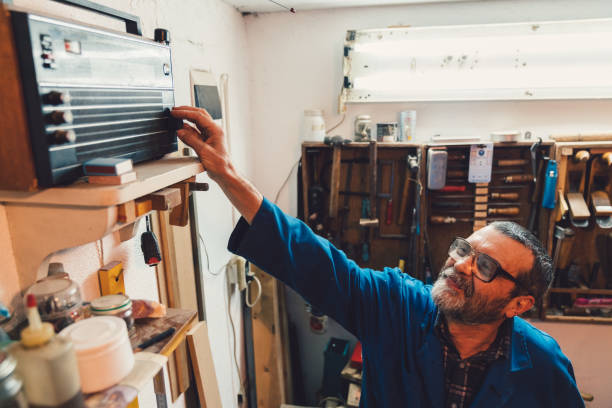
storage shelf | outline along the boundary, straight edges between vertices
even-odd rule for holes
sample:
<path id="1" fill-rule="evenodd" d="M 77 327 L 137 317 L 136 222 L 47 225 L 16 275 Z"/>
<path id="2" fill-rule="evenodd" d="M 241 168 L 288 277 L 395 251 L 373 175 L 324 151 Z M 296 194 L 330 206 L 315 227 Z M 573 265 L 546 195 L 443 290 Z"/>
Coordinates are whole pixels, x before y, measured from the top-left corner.
<path id="1" fill-rule="evenodd" d="M 192 178 L 203 171 L 203 167 L 197 158 L 168 158 L 136 165 L 137 181 L 119 186 L 95 185 L 80 181 L 71 185 L 51 188 L 32 193 L 15 191 L 0 191 L 0 202 L 5 208 L 21 290 L 47 275 L 45 260 L 52 254 L 60 250 L 81 245 L 98 240 L 108 234 L 133 224 L 134 218 L 125 223 L 118 220 L 119 206 L 167 187 L 176 185 Z"/>
<path id="2" fill-rule="evenodd" d="M 135 365 L 131 372 L 117 385 L 98 393 L 85 396 L 87 407 L 103 408 L 108 407 L 128 406 L 142 389 L 160 372 L 168 358 L 181 343 L 185 341 L 187 332 L 196 320 L 196 311 L 168 308 L 166 316 L 160 318 L 142 319 L 137 320 L 133 330 L 130 334 L 130 341 L 133 349 L 143 341 L 172 327 L 176 330 L 172 336 L 152 345 L 145 350 L 134 354 L 135 360 Z M 128 400 L 122 405 L 115 405 L 116 401 L 110 395 L 123 394 Z"/>
<path id="3" fill-rule="evenodd" d="M 134 166 L 137 176 L 137 181 L 118 186 L 89 184 L 84 180 L 80 180 L 70 185 L 50 188 L 36 192 L 28 192 L 0 190 L 0 202 L 21 204 L 53 205 L 87 207 L 105 207 L 120 204 L 143 196 L 186 179 L 202 172 L 203 168 L 198 158 L 182 157 L 180 158 L 167 158 Z"/>
<path id="4" fill-rule="evenodd" d="M 592 289 L 570 288 L 550 288 L 548 293 L 557 293 L 580 294 L 603 295 L 612 296 L 612 289 Z"/>

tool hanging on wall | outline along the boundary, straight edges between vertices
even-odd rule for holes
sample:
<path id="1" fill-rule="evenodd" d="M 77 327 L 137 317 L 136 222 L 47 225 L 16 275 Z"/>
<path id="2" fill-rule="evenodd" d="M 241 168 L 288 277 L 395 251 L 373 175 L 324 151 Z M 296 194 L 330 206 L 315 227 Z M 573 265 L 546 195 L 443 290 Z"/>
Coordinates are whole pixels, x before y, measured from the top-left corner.
<path id="1" fill-rule="evenodd" d="M 145 263 L 150 266 L 154 266 L 163 260 L 162 259 L 157 239 L 153 232 L 151 228 L 150 219 L 150 215 L 146 215 L 146 230 L 141 236 L 141 248 L 144 258 Z"/>
<path id="2" fill-rule="evenodd" d="M 445 224 L 466 223 L 470 223 L 481 219 L 476 218 L 466 218 L 462 217 L 442 216 L 431 216 L 429 219 L 431 224 Z M 486 218 L 486 222 L 503 221 L 520 221 L 520 218 Z"/>
<path id="3" fill-rule="evenodd" d="M 607 229 L 612 228 L 612 207 L 606 187 L 610 184 L 609 170 L 609 165 L 603 157 L 599 157 L 590 161 L 590 166 L 588 172 L 588 184 L 585 188 L 587 198 L 590 204 L 595 221 L 598 226 L 603 229 Z"/>
<path id="4" fill-rule="evenodd" d="M 537 204 L 539 200 L 541 181 L 540 175 L 543 167 L 544 160 L 538 160 L 540 152 L 539 151 L 543 140 L 540 138 L 530 146 L 530 159 L 533 178 L 533 184 L 531 198 L 531 205 L 527 228 L 528 230 L 533 232 L 538 237 L 538 229 L 535 222 L 539 208 Z"/>
<path id="5" fill-rule="evenodd" d="M 464 195 L 434 195 L 432 200 L 457 199 L 470 199 L 477 203 L 482 202 L 488 202 L 488 200 L 513 201 L 519 201 L 519 193 L 495 193 L 493 192 L 488 194 Z"/>
<path id="6" fill-rule="evenodd" d="M 411 155 L 407 155 L 406 160 L 406 169 L 402 191 L 400 206 L 400 210 L 398 218 L 398 225 L 404 225 L 406 213 L 409 205 L 410 187 L 410 183 L 417 183 L 417 174 L 419 167 L 418 163 L 417 156 Z"/>
<path id="7" fill-rule="evenodd" d="M 310 152 L 307 151 L 307 154 L 312 156 L 311 160 L 312 176 L 313 184 L 308 188 L 309 211 L 308 222 L 316 233 L 322 234 L 324 228 L 322 223 L 324 190 L 319 181 L 319 170 L 317 164 L 317 160 L 319 153 L 318 151 Z"/>
<path id="8" fill-rule="evenodd" d="M 569 190 L 566 195 L 569 208 L 569 218 L 572 225 L 581 228 L 585 228 L 589 226 L 590 211 L 585 201 L 584 194 L 587 167 L 587 163 L 590 158 L 590 152 L 586 150 L 581 150 L 574 154 L 572 168 L 568 170 L 568 180 Z"/>
<path id="9" fill-rule="evenodd" d="M 392 225 L 393 211 L 393 202 L 392 204 L 393 196 L 394 175 L 395 171 L 395 161 L 389 160 L 381 160 L 379 161 L 381 168 L 380 175 L 381 173 L 380 181 L 382 184 L 382 178 L 383 170 L 384 166 L 390 166 L 390 178 L 389 187 L 387 192 L 379 192 L 377 195 L 378 198 L 387 198 L 387 201 L 385 213 L 385 225 Z M 382 186 L 379 190 L 382 190 Z"/>

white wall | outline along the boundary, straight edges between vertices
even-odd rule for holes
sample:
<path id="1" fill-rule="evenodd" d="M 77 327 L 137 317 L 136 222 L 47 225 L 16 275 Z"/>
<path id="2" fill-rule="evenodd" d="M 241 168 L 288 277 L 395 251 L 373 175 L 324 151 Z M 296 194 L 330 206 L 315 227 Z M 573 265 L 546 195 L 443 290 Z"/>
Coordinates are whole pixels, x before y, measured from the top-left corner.
<path id="1" fill-rule="evenodd" d="M 250 122 L 248 68 L 246 32 L 243 18 L 234 8 L 219 0 L 192 0 L 177 2 L 169 0 L 135 0 L 128 2 L 120 0 L 96 0 L 100 3 L 141 17 L 143 36 L 152 39 L 154 28 L 161 27 L 170 30 L 172 45 L 176 103 L 189 105 L 191 100 L 189 85 L 189 68 L 210 70 L 218 76 L 223 73 L 229 74 L 229 106 L 232 135 L 232 150 L 235 163 L 239 170 L 249 176 Z M 228 291 L 224 276 L 212 276 L 207 269 L 206 257 L 202 255 L 207 319 L 215 366 L 224 407 L 235 407 L 240 384 L 233 356 L 233 339 L 228 312 Z M 212 182 L 210 192 L 197 194 L 199 228 L 209 254 L 211 270 L 215 271 L 228 260 L 229 255 L 225 248 L 232 225 L 231 207 Z M 155 272 L 143 263 L 139 238 L 120 244 L 115 234 L 103 238 L 104 262 L 119 260 L 124 261 L 127 294 L 134 298 L 158 299 Z M 96 273 L 100 265 L 99 255 L 96 244 L 92 243 L 53 254 L 51 261 L 64 263 L 66 271 L 81 285 L 86 300 L 98 296 Z M 121 25 L 106 19 L 89 15 L 49 1 L 15 0 L 14 4 L 118 29 L 122 29 Z M 14 287 L 16 280 L 15 266 L 6 225 L 4 209 L 0 206 L 0 251 L 3 263 L 2 287 Z M 232 316 L 237 328 L 238 360 L 242 361 L 242 323 L 239 296 L 235 295 L 231 299 Z M 156 406 L 152 386 L 140 398 L 142 407 Z M 5 302 L 12 294 L 0 291 L 0 295 Z M 23 229 L 36 227 L 24 224 Z M 199 179 L 205 180 L 207 176 L 203 175 Z"/>
<path id="2" fill-rule="evenodd" d="M 612 17 L 612 4 L 607 0 L 502 0 L 341 9 L 252 15 L 246 18 L 249 45 L 252 115 L 251 125 L 254 144 L 254 182 L 268 198 L 273 198 L 300 152 L 299 130 L 303 109 L 323 108 L 328 129 L 338 121 L 337 102 L 342 76 L 342 49 L 346 31 L 350 29 L 380 28 L 392 25 L 424 26 L 557 20 Z M 531 130 L 535 137 L 558 133 L 612 130 L 612 101 L 571 101 L 529 102 L 465 102 L 349 105 L 346 120 L 333 132 L 351 138 L 355 116 L 364 113 L 372 114 L 373 122 L 396 120 L 397 111 L 417 109 L 417 136 L 427 140 L 432 134 L 455 135 L 486 135 L 494 130 L 507 129 Z M 605 371 L 596 371 L 602 366 L 591 364 L 596 360 L 612 364 L 612 353 L 602 354 L 576 354 L 577 376 L 583 388 L 596 395 L 599 401 L 595 406 L 612 406 L 612 394 L 609 388 L 590 382 L 597 375 L 608 377 Z M 301 331 L 302 362 L 312 361 L 313 356 L 322 356 L 324 340 L 311 342 L 301 301 L 290 295 L 290 317 Z M 561 329 L 562 343 L 571 351 L 582 343 L 583 334 L 603 331 L 600 327 L 584 325 L 580 332 Z M 291 213 L 297 214 L 295 174 L 280 196 L 280 206 Z M 313 394 L 321 382 L 321 370 L 318 366 L 310 370 L 306 366 L 304 380 L 309 394 Z M 612 335 L 612 329 L 607 325 L 603 330 L 608 336 L 588 336 L 594 347 L 604 350 Z"/>

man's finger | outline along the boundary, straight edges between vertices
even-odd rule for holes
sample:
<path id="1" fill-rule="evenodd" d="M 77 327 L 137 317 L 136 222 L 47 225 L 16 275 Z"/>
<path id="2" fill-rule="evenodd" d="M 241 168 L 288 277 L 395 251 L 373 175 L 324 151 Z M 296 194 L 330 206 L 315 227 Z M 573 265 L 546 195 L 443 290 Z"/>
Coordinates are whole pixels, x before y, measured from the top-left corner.
<path id="1" fill-rule="evenodd" d="M 216 130 L 217 126 L 210 117 L 205 115 L 203 110 L 196 110 L 196 111 L 184 109 L 178 110 L 172 110 L 171 113 L 174 117 L 181 119 L 186 119 L 190 121 L 195 124 L 202 134 L 206 134 L 210 131 Z"/>
<path id="2" fill-rule="evenodd" d="M 173 108 L 173 110 L 182 110 L 189 111 L 200 112 L 204 114 L 206 116 L 212 119 L 212 116 L 208 113 L 206 109 L 189 106 L 181 106 Z"/>
<path id="3" fill-rule="evenodd" d="M 194 129 L 188 125 L 184 125 L 184 127 L 176 132 L 178 138 L 186 144 L 191 147 L 196 151 L 202 148 L 205 144 L 200 134 Z"/>

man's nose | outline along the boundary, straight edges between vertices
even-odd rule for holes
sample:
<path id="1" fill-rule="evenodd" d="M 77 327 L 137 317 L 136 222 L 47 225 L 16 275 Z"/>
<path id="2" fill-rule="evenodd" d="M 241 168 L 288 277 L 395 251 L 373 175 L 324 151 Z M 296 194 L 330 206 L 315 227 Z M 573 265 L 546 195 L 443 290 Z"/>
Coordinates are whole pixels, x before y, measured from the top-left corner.
<path id="1" fill-rule="evenodd" d="M 473 255 L 471 255 L 462 258 L 458 260 L 455 260 L 454 267 L 456 271 L 465 275 L 471 275 L 473 271 Z"/>

